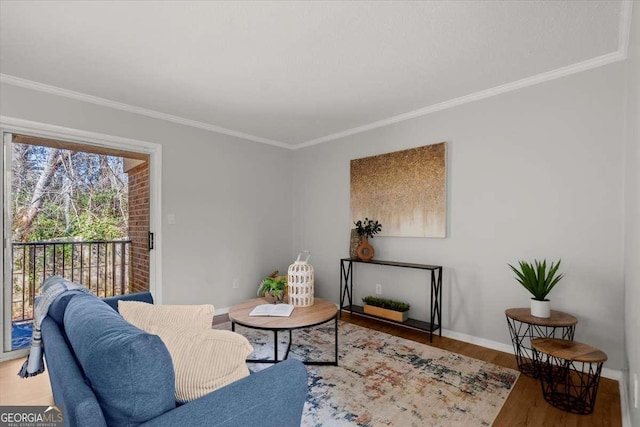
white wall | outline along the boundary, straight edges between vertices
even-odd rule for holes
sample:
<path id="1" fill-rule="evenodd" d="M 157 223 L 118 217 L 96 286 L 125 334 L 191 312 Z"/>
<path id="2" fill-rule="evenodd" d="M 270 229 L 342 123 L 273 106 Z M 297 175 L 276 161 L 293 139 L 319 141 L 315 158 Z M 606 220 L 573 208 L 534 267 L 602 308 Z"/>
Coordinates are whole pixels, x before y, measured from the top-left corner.
<path id="1" fill-rule="evenodd" d="M 371 241 L 379 259 L 444 265 L 444 297 L 443 324 L 445 329 L 510 345 L 504 309 L 529 305 L 529 295 L 514 279 L 506 264 L 535 258 L 562 259 L 562 270 L 567 276 L 550 294 L 553 308 L 571 313 L 579 319 L 575 338 L 600 348 L 608 354 L 607 368 L 618 370 L 624 366 L 623 321 L 624 94 L 625 64 L 618 63 L 338 140 L 298 150 L 294 153 L 294 246 L 309 248 L 314 255 L 317 294 L 338 302 L 339 258 L 348 256 L 350 220 L 349 205 L 349 164 L 352 159 L 445 141 L 448 145 L 448 238 L 440 239 L 377 237 Z M 403 299 L 413 304 L 411 317 L 425 317 L 428 292 L 424 273 L 356 264 L 357 298 L 372 293 L 376 282 L 383 285 L 383 295 Z"/>
<path id="2" fill-rule="evenodd" d="M 163 302 L 168 304 L 189 303 L 211 303 L 218 307 L 226 307 L 255 295 L 260 279 L 275 269 L 285 270 L 291 261 L 291 165 L 292 151 L 209 132 L 9 85 L 1 85 L 0 90 L 0 114 L 12 117 L 161 144 L 163 153 L 162 176 L 162 260 Z M 176 214 L 176 225 L 168 225 L 166 219 L 167 214 Z M 232 289 L 232 278 L 240 278 L 240 290 Z"/>
<path id="3" fill-rule="evenodd" d="M 625 243 L 625 329 L 626 354 L 629 374 L 628 380 L 630 403 L 630 412 L 633 426 L 640 426 L 640 408 L 633 408 L 633 395 L 634 391 L 633 374 L 637 375 L 640 382 L 640 229 L 640 4 L 635 4 L 632 21 L 627 76 L 627 135 L 626 170 Z"/>
<path id="4" fill-rule="evenodd" d="M 377 258 L 444 265 L 444 329 L 509 344 L 503 309 L 528 305 L 528 294 L 514 281 L 505 263 L 523 259 L 562 257 L 566 277 L 552 293 L 553 307 L 579 317 L 576 339 L 598 346 L 610 355 L 606 367 L 623 370 L 625 363 L 623 335 L 624 277 L 626 273 L 627 359 L 632 370 L 638 370 L 637 314 L 638 288 L 638 237 L 625 241 L 623 231 L 638 229 L 637 210 L 637 158 L 627 157 L 626 191 L 624 150 L 637 151 L 637 95 L 627 118 L 634 126 L 625 127 L 625 84 L 638 87 L 637 73 L 626 79 L 627 63 L 618 63 L 335 141 L 293 152 L 9 85 L 0 85 L 0 114 L 8 116 L 157 143 L 163 145 L 162 222 L 164 303 L 212 303 L 222 308 L 253 295 L 259 279 L 274 268 L 284 271 L 297 250 L 311 249 L 318 295 L 338 302 L 339 258 L 348 255 L 349 229 L 349 160 L 447 140 L 448 144 L 448 238 L 433 239 L 374 237 Z M 426 316 L 427 284 L 423 273 L 370 266 L 357 266 L 358 298 L 373 291 L 374 283 L 383 283 L 383 294 L 411 301 L 415 318 Z M 234 276 L 241 279 L 240 291 L 230 289 Z M 166 224 L 166 214 L 176 214 L 177 225 Z"/>

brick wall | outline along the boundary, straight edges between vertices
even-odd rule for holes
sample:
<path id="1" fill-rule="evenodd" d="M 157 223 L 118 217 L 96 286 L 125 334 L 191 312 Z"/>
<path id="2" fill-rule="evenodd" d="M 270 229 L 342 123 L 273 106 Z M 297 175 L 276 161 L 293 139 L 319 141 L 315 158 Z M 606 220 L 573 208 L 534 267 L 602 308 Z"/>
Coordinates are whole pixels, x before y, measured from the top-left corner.
<path id="1" fill-rule="evenodd" d="M 129 237 L 132 241 L 131 248 L 131 264 L 129 269 L 130 275 L 130 292 L 139 292 L 149 290 L 149 255 L 148 244 L 149 222 L 149 162 L 145 162 L 128 171 L 129 230 Z"/>

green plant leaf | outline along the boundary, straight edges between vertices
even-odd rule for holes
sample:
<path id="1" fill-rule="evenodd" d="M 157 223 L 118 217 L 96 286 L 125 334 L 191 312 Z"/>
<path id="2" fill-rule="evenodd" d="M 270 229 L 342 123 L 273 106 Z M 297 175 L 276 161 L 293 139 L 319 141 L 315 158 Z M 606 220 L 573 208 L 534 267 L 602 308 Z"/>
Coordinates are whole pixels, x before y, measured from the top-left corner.
<path id="1" fill-rule="evenodd" d="M 535 299 L 544 300 L 549 293 L 564 276 L 564 274 L 557 274 L 561 263 L 561 259 L 557 263 L 551 262 L 548 268 L 546 260 L 541 261 L 535 260 L 533 265 L 524 261 L 519 261 L 519 269 L 508 263 L 508 265 L 514 273 L 517 281 L 532 294 Z"/>
<path id="2" fill-rule="evenodd" d="M 268 277 L 264 279 L 261 283 L 257 292 L 258 296 L 264 296 L 266 292 L 272 291 L 277 292 L 281 292 L 282 296 L 287 285 L 287 276 L 279 276 L 275 277 Z"/>
<path id="3" fill-rule="evenodd" d="M 367 296 L 362 298 L 363 302 L 366 304 L 391 310 L 395 311 L 404 312 L 408 311 L 410 308 L 410 304 L 402 302 L 384 298 L 372 296 Z"/>
<path id="4" fill-rule="evenodd" d="M 372 220 L 367 217 L 363 220 L 359 220 L 354 223 L 358 235 L 362 237 L 367 236 L 365 237 L 372 238 L 376 234 L 380 232 L 383 226 L 376 220 Z"/>

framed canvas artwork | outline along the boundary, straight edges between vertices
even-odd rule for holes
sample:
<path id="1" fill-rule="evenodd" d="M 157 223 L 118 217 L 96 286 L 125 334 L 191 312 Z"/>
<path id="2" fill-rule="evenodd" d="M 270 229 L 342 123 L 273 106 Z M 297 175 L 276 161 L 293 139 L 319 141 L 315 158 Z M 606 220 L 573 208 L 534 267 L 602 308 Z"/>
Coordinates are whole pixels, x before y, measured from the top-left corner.
<path id="1" fill-rule="evenodd" d="M 380 236 L 434 237 L 441 238 L 446 237 L 446 142 L 353 160 L 350 165 L 351 211 L 352 222 L 368 217 L 379 221 L 383 226 Z"/>

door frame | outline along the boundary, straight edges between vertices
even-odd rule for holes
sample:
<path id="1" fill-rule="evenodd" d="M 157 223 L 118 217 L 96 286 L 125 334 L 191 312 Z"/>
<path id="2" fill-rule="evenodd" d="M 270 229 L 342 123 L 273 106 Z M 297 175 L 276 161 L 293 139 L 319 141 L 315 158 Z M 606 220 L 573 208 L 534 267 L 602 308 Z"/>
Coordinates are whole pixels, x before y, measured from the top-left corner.
<path id="1" fill-rule="evenodd" d="M 145 154 L 149 156 L 150 177 L 149 203 L 149 226 L 154 235 L 154 249 L 150 252 L 149 263 L 149 286 L 156 302 L 162 303 L 162 244 L 161 221 L 162 146 L 161 144 L 92 132 L 5 116 L 0 116 L 0 134 L 11 133 L 54 139 L 76 143 Z M 7 250 L 10 246 L 10 242 L 6 241 L 5 221 L 10 218 L 10 210 L 6 201 L 11 171 L 6 168 L 11 166 L 7 163 L 7 147 L 3 137 L 2 163 L 3 177 L 2 209 L 3 213 L 3 255 L 0 261 L 1 272 L 0 277 L 0 330 L 1 337 L 0 346 L 0 361 L 16 358 L 27 354 L 29 348 L 12 351 L 5 350 L 6 339 L 11 340 L 11 304 L 11 296 L 7 296 L 6 283 L 11 283 L 5 271 L 7 256 Z M 9 324 L 9 337 L 6 336 L 7 320 Z M 11 290 L 9 285 L 7 289 Z"/>

